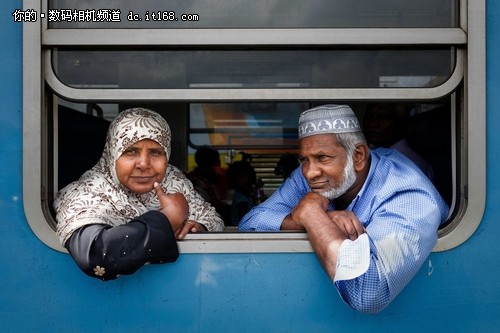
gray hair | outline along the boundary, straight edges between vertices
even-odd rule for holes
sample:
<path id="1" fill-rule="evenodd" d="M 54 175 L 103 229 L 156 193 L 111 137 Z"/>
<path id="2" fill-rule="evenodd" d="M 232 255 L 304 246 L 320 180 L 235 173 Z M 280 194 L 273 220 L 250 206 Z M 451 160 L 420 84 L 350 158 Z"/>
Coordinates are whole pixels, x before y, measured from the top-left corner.
<path id="1" fill-rule="evenodd" d="M 350 156 L 351 155 L 352 155 L 359 144 L 362 144 L 367 145 L 367 143 L 364 135 L 363 132 L 348 132 L 346 133 L 332 133 L 338 144 L 344 148 Z"/>

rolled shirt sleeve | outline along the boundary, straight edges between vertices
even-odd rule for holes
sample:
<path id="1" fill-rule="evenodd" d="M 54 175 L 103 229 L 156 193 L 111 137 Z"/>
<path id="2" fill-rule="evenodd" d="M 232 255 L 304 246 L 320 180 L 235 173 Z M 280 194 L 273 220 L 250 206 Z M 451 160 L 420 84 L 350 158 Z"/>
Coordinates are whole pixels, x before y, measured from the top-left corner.
<path id="1" fill-rule="evenodd" d="M 342 299 L 351 307 L 362 312 L 375 313 L 385 308 L 399 293 L 419 270 L 437 242 L 437 230 L 448 214 L 448 207 L 433 185 L 419 168 L 398 152 L 388 149 L 372 150 L 370 172 L 361 190 L 347 209 L 353 212 L 366 229 L 366 233 L 354 241 L 344 240 L 337 254 L 336 271 L 334 283 Z M 262 204 L 252 209 L 240 222 L 240 230 L 279 230 L 283 219 L 309 190 L 308 184 L 298 168 L 292 175 L 273 195 Z"/>
<path id="2" fill-rule="evenodd" d="M 346 239 L 341 245 L 337 254 L 336 273 L 333 281 L 343 301 L 356 310 L 367 313 L 373 313 L 381 311 L 390 301 L 390 292 L 384 272 L 380 269 L 377 258 L 371 249 L 370 241 L 368 235 L 365 233 L 353 241 Z"/>
<path id="3" fill-rule="evenodd" d="M 353 211 L 366 228 L 366 234 L 353 242 L 343 242 L 339 252 L 336 264 L 340 269 L 334 279 L 335 284 L 343 300 L 352 307 L 362 312 L 375 313 L 385 308 L 401 291 L 415 275 L 431 252 L 437 241 L 437 230 L 446 217 L 449 209 L 425 175 L 413 168 L 398 168 L 386 166 L 374 158 L 373 164 L 379 162 L 376 170 L 372 169 L 365 185 L 348 209 Z M 369 264 L 365 272 L 357 276 L 366 267 L 367 257 Z M 389 170 L 386 174 L 376 171 Z"/>

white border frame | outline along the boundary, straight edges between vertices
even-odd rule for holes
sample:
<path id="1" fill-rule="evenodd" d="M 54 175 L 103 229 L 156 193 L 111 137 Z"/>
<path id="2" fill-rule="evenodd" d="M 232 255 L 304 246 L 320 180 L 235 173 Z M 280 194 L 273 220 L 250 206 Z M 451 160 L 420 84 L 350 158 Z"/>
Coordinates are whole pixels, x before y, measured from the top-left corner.
<path id="1" fill-rule="evenodd" d="M 140 94 L 129 90 L 82 90 L 70 88 L 60 83 L 49 69 L 50 58 L 47 52 L 42 53 L 42 46 L 47 47 L 62 45 L 84 45 L 98 34 L 100 30 L 47 30 L 45 21 L 24 23 L 23 28 L 23 200 L 27 220 L 32 230 L 40 240 L 53 249 L 65 252 L 47 220 L 50 216 L 42 202 L 42 182 L 43 164 L 41 152 L 42 146 L 42 101 L 44 82 L 42 74 L 53 89 L 72 98 L 108 101 L 113 100 L 224 100 L 233 101 L 250 99 L 269 100 L 288 100 L 300 98 L 309 100 L 340 99 L 360 100 L 377 99 L 391 99 L 396 100 L 441 97 L 444 91 L 454 88 L 465 73 L 466 102 L 466 132 L 464 170 L 469 192 L 463 196 L 462 210 L 449 227 L 443 231 L 434 250 L 441 251 L 453 248 L 465 242 L 479 226 L 484 212 L 486 187 L 486 153 L 485 34 L 485 0 L 461 0 L 461 29 L 321 29 L 303 30 L 299 29 L 275 30 L 270 34 L 263 30 L 221 30 L 201 32 L 197 29 L 175 30 L 163 35 L 157 31 L 138 31 L 126 29 L 108 30 L 93 41 L 93 45 L 130 45 L 130 35 L 139 35 L 147 45 L 256 45 L 317 45 L 324 44 L 347 45 L 388 45 L 393 44 L 416 45 L 426 44 L 459 46 L 456 69 L 450 79 L 440 87 L 421 89 L 306 89 L 302 90 L 274 89 L 250 89 L 226 90 L 222 92 L 199 90 L 195 93 L 188 90 L 141 90 Z M 180 253 L 293 252 L 312 252 L 306 233 L 283 232 L 279 233 L 240 233 L 219 233 L 191 234 L 179 244 Z M 46 7 L 46 1 L 23 0 L 24 9 L 32 9 L 39 13 Z M 474 110 L 474 117 L 467 117 L 469 110 Z M 313 42 L 320 35 L 322 43 Z M 316 38 L 311 39 L 312 32 Z"/>

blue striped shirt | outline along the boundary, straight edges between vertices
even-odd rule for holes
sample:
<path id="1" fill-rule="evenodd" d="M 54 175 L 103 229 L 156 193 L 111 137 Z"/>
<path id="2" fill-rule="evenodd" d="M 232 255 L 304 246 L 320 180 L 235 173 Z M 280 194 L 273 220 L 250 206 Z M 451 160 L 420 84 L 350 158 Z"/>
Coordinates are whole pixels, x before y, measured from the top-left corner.
<path id="1" fill-rule="evenodd" d="M 395 150 L 381 148 L 371 151 L 371 161 L 369 173 L 363 187 L 347 209 L 353 212 L 366 229 L 366 233 L 354 240 L 345 240 L 339 248 L 334 283 L 342 299 L 350 306 L 360 311 L 370 313 L 379 312 L 390 303 L 419 270 L 437 242 L 437 230 L 440 224 L 446 220 L 448 213 L 448 207 L 431 182 L 414 163 Z M 240 230 L 271 231 L 279 231 L 283 220 L 304 195 L 310 190 L 299 166 L 278 190 L 263 203 L 255 207 L 243 217 L 239 226 Z M 335 209 L 332 202 L 329 209 Z"/>

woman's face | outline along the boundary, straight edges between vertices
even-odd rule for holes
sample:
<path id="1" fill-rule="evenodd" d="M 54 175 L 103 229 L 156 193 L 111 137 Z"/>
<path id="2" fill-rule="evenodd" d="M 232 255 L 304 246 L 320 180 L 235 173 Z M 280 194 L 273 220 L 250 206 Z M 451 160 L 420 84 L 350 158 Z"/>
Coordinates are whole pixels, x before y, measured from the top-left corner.
<path id="1" fill-rule="evenodd" d="M 122 154 L 116 161 L 115 165 L 117 177 L 121 184 L 131 191 L 140 194 L 146 193 L 152 190 L 154 182 L 162 182 L 165 176 L 168 163 L 166 153 L 162 146 L 155 141 L 148 139 L 144 139 L 137 142 L 125 150 Z"/>

